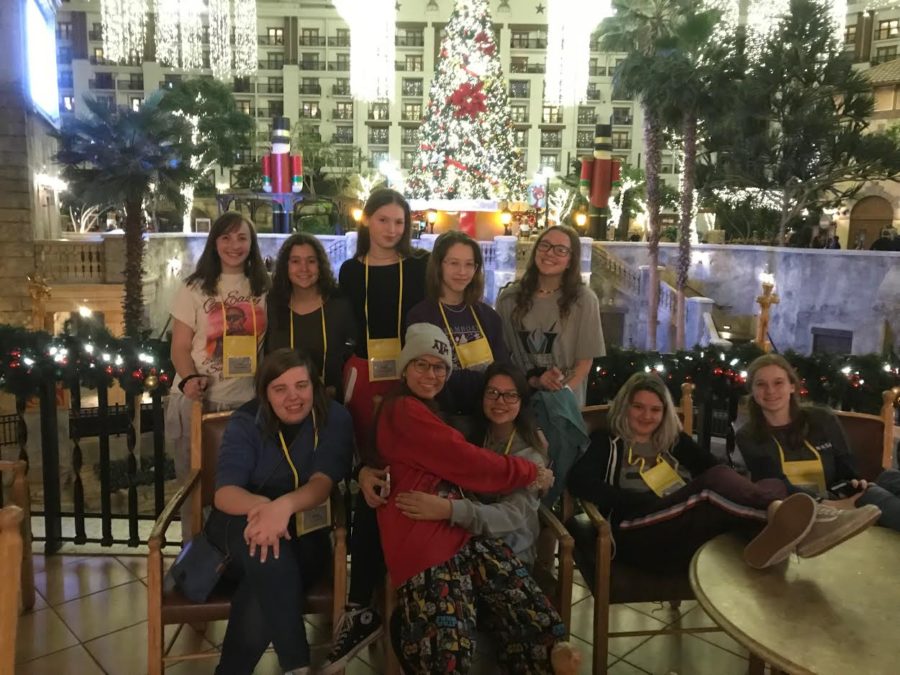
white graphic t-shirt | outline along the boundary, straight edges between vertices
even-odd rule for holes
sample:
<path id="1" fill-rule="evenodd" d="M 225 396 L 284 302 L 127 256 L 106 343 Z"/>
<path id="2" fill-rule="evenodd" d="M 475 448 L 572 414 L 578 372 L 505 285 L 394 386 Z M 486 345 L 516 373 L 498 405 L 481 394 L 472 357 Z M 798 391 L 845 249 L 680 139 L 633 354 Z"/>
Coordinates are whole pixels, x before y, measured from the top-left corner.
<path id="1" fill-rule="evenodd" d="M 199 284 L 183 285 L 176 294 L 171 314 L 176 319 L 189 326 L 194 332 L 191 354 L 197 372 L 208 376 L 207 399 L 217 403 L 240 404 L 254 398 L 253 376 L 223 379 L 223 335 L 253 335 L 255 318 L 257 342 L 261 345 L 266 326 L 265 296 L 252 296 L 249 279 L 243 274 L 221 274 L 216 296 L 209 296 L 200 288 Z"/>

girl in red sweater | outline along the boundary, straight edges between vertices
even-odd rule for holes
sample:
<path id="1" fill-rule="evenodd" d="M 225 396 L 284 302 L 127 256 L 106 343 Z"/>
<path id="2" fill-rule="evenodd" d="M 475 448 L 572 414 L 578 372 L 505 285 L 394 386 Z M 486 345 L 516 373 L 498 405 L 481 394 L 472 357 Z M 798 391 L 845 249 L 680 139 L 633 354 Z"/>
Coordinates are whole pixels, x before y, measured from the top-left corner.
<path id="1" fill-rule="evenodd" d="M 460 489 L 483 493 L 501 493 L 527 487 L 540 491 L 552 484 L 552 473 L 523 458 L 499 455 L 466 442 L 461 434 L 443 422 L 434 412 L 434 397 L 440 392 L 452 368 L 451 347 L 444 332 L 432 324 L 411 324 L 399 361 L 403 385 L 385 400 L 375 422 L 374 446 L 369 464 L 390 467 L 391 497 L 378 510 L 379 530 L 392 584 L 398 589 L 399 656 L 408 673 L 468 673 L 474 656 L 476 623 L 498 637 L 500 672 L 551 674 L 550 649 L 566 632 L 560 618 L 522 564 L 499 539 L 473 538 L 466 530 L 444 521 L 411 520 L 397 508 L 393 495 L 416 490 L 458 499 Z"/>

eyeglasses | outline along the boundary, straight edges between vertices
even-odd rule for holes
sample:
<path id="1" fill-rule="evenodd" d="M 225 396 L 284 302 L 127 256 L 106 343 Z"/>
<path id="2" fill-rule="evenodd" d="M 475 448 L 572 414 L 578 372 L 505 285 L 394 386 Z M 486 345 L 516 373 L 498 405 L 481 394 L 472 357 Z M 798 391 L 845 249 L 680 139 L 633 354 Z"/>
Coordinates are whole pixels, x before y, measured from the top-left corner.
<path id="1" fill-rule="evenodd" d="M 520 402 L 521 398 L 518 392 L 514 391 L 501 391 L 491 387 L 490 387 L 485 390 L 484 395 L 485 398 L 491 401 L 495 401 L 502 398 L 505 403 L 512 404 Z"/>
<path id="2" fill-rule="evenodd" d="M 537 251 L 544 253 L 550 252 L 552 250 L 555 255 L 563 257 L 563 256 L 567 256 L 571 253 L 572 249 L 564 245 L 554 245 L 546 241 L 541 241 L 537 246 Z"/>
<path id="3" fill-rule="evenodd" d="M 447 365 L 443 362 L 437 363 L 431 363 L 423 359 L 415 359 L 410 362 L 413 368 L 418 374 L 426 374 L 430 371 L 438 378 L 446 378 L 448 371 Z"/>

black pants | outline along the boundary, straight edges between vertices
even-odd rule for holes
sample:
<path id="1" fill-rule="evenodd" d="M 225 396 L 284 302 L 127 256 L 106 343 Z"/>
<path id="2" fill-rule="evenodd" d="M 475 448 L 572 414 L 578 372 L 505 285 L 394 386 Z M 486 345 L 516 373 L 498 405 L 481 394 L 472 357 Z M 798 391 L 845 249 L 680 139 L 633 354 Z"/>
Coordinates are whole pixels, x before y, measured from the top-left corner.
<path id="1" fill-rule="evenodd" d="M 291 541 L 282 540 L 278 560 L 270 554 L 265 563 L 260 563 L 258 555 L 252 558 L 242 536 L 248 521 L 245 516 L 231 516 L 214 511 L 207 524 L 206 530 L 210 540 L 231 556 L 228 573 L 239 580 L 233 599 L 217 675 L 250 675 L 270 643 L 274 646 L 282 670 L 286 671 L 310 665 L 310 651 L 303 620 L 303 600 L 305 590 L 316 583 L 326 571 L 330 561 L 330 540 L 327 528 Z"/>
<path id="2" fill-rule="evenodd" d="M 369 506 L 361 492 L 356 497 L 349 547 L 352 562 L 351 567 L 348 602 L 362 606 L 370 606 L 373 601 L 374 590 L 383 582 L 386 570 L 375 509 Z"/>

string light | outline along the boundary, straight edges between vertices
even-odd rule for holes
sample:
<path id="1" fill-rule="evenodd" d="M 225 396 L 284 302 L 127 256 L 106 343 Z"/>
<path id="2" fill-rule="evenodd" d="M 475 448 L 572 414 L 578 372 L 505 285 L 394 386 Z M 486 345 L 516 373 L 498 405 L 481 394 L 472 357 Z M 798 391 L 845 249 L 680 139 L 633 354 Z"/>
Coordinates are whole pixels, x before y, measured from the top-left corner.
<path id="1" fill-rule="evenodd" d="M 155 29 L 155 44 L 157 61 L 162 64 L 176 67 L 180 66 L 179 51 L 179 0 L 155 0 L 155 14 L 156 18 Z"/>
<path id="2" fill-rule="evenodd" d="M 125 62 L 133 58 L 142 59 L 144 48 L 146 14 L 147 8 L 144 0 L 103 0 L 101 7 L 101 16 L 104 58 L 116 62 Z"/>
<path id="3" fill-rule="evenodd" d="M 202 0 L 180 0 L 178 5 L 180 30 L 181 67 L 185 69 L 199 69 L 203 66 L 202 49 L 202 21 L 201 12 L 204 8 Z"/>
<path id="4" fill-rule="evenodd" d="M 232 77 L 232 61 L 233 57 L 231 41 L 232 26 L 230 6 L 229 0 L 209 0 L 210 63 L 213 75 L 217 79 L 225 81 Z"/>
<path id="5" fill-rule="evenodd" d="M 360 3 L 349 0 L 334 0 L 335 8 L 350 28 L 350 84 L 352 96 L 360 100 L 373 102 L 394 100 L 396 86 L 395 61 L 396 9 L 395 0 L 366 0 Z"/>
<path id="6" fill-rule="evenodd" d="M 235 44 L 233 54 L 235 76 L 244 77 L 256 74 L 258 66 L 257 15 L 256 0 L 234 0 L 234 28 Z"/>
<path id="7" fill-rule="evenodd" d="M 545 69 L 545 105 L 571 106 L 583 103 L 586 99 L 589 76 L 590 41 L 593 31 L 603 18 L 613 14 L 611 0 L 549 0 L 547 50 Z"/>

